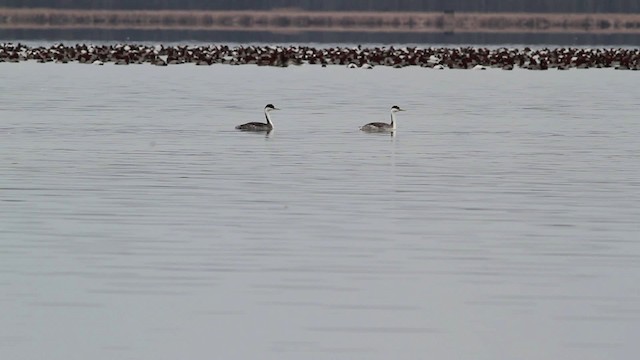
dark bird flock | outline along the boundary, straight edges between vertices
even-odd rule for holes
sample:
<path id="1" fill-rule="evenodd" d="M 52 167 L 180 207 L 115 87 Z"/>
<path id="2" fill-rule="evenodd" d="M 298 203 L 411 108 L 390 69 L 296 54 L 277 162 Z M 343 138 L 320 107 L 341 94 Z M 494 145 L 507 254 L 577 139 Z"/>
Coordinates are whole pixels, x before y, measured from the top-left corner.
<path id="1" fill-rule="evenodd" d="M 174 46 L 130 44 L 104 45 L 79 44 L 73 45 L 58 44 L 46 47 L 42 46 L 31 47 L 24 44 L 2 43 L 0 47 L 0 62 L 18 62 L 27 61 L 65 63 L 80 63 L 101 65 L 111 63 L 117 65 L 148 64 L 160 66 L 189 63 L 204 66 L 220 64 L 239 65 L 252 64 L 260 66 L 270 66 L 283 67 L 307 64 L 324 66 L 333 65 L 370 69 L 376 66 L 389 66 L 397 68 L 415 66 L 438 69 L 481 69 L 494 68 L 506 70 L 517 68 L 533 70 L 565 70 L 573 68 L 612 68 L 620 70 L 640 70 L 640 49 L 624 48 L 531 48 L 433 47 L 337 47 L 319 48 L 307 46 L 231 46 L 221 45 L 199 46 L 194 45 Z"/>

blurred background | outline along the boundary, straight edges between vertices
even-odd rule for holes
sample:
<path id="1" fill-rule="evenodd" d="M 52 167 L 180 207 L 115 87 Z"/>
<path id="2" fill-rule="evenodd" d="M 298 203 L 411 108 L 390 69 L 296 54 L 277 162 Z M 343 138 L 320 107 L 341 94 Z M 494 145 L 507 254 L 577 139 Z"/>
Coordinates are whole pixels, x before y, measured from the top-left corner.
<path id="1" fill-rule="evenodd" d="M 400 0 L 347 2 L 339 0 L 138 0 L 4 0 L 0 6 L 0 39 L 6 41 L 29 40 L 62 41 L 68 40 L 181 42 L 194 41 L 243 43 L 259 42 L 279 43 L 399 43 L 462 44 L 538 44 L 561 45 L 640 45 L 640 2 L 636 0 L 611 0 L 607 1 L 585 0 Z"/>

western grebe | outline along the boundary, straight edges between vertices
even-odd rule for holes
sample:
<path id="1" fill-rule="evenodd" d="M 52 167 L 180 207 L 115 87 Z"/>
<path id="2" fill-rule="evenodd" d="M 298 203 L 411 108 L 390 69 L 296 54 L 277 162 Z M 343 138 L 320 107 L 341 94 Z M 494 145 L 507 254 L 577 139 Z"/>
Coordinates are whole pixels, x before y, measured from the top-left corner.
<path id="1" fill-rule="evenodd" d="M 269 131 L 273 130 L 273 124 L 269 113 L 274 110 L 280 110 L 279 108 L 275 108 L 273 104 L 269 104 L 264 107 L 264 112 L 267 123 L 251 122 L 236 126 L 235 128 L 242 131 L 255 131 L 253 132 Z"/>
<path id="2" fill-rule="evenodd" d="M 395 113 L 405 110 L 398 107 L 394 105 L 391 109 L 391 121 L 389 124 L 381 122 L 373 122 L 365 125 L 361 127 L 361 131 L 372 132 L 394 132 L 396 129 L 396 122 Z"/>

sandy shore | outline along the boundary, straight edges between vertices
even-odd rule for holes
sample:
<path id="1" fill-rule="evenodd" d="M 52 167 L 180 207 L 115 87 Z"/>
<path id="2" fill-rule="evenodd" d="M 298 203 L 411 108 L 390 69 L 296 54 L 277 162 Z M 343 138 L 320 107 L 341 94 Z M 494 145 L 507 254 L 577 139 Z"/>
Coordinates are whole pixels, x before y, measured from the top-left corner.
<path id="1" fill-rule="evenodd" d="M 0 28 L 9 29 L 147 29 L 180 30 L 205 30 L 293 32 L 313 31 L 394 32 L 458 32 L 551 33 L 640 33 L 640 14 L 554 14 L 532 13 L 458 13 L 356 12 L 308 12 L 291 10 L 261 11 L 153 11 L 28 9 L 0 8 Z"/>

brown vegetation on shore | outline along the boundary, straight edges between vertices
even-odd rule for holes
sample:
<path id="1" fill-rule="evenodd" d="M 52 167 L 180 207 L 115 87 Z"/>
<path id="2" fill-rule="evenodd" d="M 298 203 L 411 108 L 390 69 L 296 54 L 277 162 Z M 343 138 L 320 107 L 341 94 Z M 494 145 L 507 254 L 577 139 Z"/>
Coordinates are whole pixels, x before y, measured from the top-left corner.
<path id="1" fill-rule="evenodd" d="M 11 29 L 63 29 L 76 28 L 99 29 L 152 29 L 175 30 L 222 30 L 245 31 L 322 31 L 385 32 L 469 32 L 548 33 L 640 33 L 640 14 L 572 14 L 528 13 L 496 13 L 372 12 L 314 12 L 285 9 L 273 11 L 160 11 L 144 10 L 136 11 L 114 10 L 66 10 L 44 9 L 0 8 L 0 28 Z"/>

